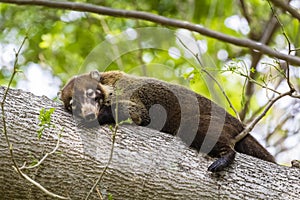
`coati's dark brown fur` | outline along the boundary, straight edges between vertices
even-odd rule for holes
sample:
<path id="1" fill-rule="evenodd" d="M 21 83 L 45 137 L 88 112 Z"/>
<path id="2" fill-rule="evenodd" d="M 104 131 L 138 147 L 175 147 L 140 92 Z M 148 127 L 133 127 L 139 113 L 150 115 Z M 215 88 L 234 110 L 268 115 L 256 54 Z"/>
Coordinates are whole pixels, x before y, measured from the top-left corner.
<path id="1" fill-rule="evenodd" d="M 117 105 L 118 115 L 118 121 L 126 120 L 130 117 L 134 123 L 140 126 L 147 126 L 179 137 L 191 147 L 206 153 L 213 157 L 220 157 L 207 169 L 213 172 L 222 170 L 233 162 L 235 155 L 235 150 L 270 162 L 275 162 L 273 156 L 264 148 L 249 134 L 233 147 L 229 144 L 232 144 L 232 139 L 244 129 L 244 125 L 237 119 L 228 113 L 223 109 L 208 99 L 184 87 L 177 85 L 164 82 L 156 79 L 150 78 L 132 76 L 119 71 L 102 72 L 92 71 L 91 73 L 78 76 L 71 79 L 62 90 L 60 97 L 66 107 L 73 115 L 79 119 L 80 124 L 95 125 L 95 122 L 102 124 L 115 123 L 114 112 Z"/>

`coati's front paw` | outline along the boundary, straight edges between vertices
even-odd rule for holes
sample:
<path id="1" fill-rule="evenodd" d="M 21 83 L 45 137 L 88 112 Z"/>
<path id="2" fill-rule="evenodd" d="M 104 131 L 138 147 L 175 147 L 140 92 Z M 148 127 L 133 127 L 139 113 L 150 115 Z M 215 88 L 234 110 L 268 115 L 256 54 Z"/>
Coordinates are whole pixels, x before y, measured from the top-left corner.
<path id="1" fill-rule="evenodd" d="M 300 160 L 292 160 L 291 163 L 292 167 L 295 168 L 299 168 L 300 170 Z"/>
<path id="2" fill-rule="evenodd" d="M 214 162 L 208 167 L 208 171 L 214 172 L 218 172 L 223 170 L 223 169 L 227 167 L 234 161 L 235 155 L 235 151 L 231 151 L 229 152 L 218 159 Z"/>

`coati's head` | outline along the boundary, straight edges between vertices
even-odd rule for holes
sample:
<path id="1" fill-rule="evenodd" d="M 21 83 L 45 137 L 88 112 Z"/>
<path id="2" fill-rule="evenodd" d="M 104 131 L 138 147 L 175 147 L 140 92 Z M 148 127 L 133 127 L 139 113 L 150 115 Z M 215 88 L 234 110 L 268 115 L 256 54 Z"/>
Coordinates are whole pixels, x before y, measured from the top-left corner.
<path id="1" fill-rule="evenodd" d="M 66 109 L 73 114 L 78 123 L 84 125 L 95 124 L 95 122 L 99 121 L 99 117 L 104 111 L 104 115 L 110 105 L 110 99 L 113 89 L 109 86 L 100 84 L 101 74 L 97 71 L 92 71 L 92 72 L 78 76 L 73 77 L 63 88 L 60 93 L 59 97 L 63 102 Z"/>

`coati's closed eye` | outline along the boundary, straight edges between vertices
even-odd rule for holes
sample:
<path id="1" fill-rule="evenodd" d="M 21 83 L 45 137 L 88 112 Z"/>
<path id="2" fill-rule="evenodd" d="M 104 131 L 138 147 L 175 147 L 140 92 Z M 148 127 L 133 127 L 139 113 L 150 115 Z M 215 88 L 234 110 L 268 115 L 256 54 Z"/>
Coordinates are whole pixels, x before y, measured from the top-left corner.
<path id="1" fill-rule="evenodd" d="M 88 89 L 86 92 L 86 96 L 89 98 L 95 98 L 95 93 L 93 89 Z"/>
<path id="2" fill-rule="evenodd" d="M 94 99 L 96 101 L 100 101 L 103 97 L 103 95 L 100 89 L 96 89 L 95 91 L 92 89 L 88 89 L 86 92 L 86 96 L 89 98 Z"/>

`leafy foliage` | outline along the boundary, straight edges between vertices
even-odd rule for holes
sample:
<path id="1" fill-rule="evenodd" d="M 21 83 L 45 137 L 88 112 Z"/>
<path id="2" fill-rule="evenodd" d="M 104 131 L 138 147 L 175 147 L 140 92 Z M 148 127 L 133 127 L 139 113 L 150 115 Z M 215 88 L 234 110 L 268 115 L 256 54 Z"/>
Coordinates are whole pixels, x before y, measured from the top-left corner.
<path id="1" fill-rule="evenodd" d="M 55 125 L 51 123 L 51 115 L 54 113 L 55 109 L 56 108 L 50 108 L 47 110 L 44 108 L 43 107 L 40 111 L 39 118 L 38 116 L 39 122 L 38 126 L 40 126 L 40 127 L 37 131 L 38 135 L 38 139 L 40 139 L 42 136 L 42 132 L 43 134 L 44 129 L 49 128 L 55 128 Z"/>

